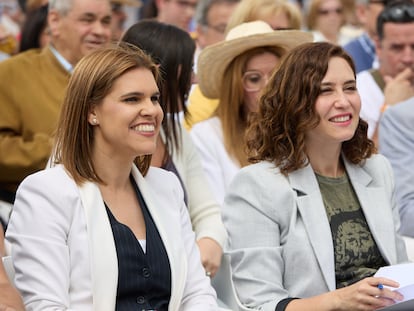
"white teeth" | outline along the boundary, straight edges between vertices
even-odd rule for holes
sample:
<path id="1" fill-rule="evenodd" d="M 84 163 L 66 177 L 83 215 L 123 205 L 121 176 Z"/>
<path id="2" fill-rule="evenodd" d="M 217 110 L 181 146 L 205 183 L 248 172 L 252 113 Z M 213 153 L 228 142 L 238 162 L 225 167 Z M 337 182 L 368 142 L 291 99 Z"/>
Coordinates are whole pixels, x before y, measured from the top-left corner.
<path id="1" fill-rule="evenodd" d="M 349 120 L 350 120 L 350 115 L 346 115 L 348 116 L 344 116 L 333 118 L 332 117 L 331 121 L 336 122 L 345 122 Z"/>
<path id="2" fill-rule="evenodd" d="M 155 130 L 155 126 L 150 124 L 142 124 L 144 125 L 140 125 L 133 127 L 134 131 L 145 132 L 153 132 Z"/>

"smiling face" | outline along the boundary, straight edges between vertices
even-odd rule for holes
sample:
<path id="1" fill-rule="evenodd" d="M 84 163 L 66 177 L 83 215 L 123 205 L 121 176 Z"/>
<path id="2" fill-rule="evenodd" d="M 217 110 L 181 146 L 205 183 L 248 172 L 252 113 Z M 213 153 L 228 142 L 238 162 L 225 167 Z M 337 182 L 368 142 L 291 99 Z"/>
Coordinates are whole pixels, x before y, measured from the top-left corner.
<path id="1" fill-rule="evenodd" d="M 159 133 L 161 122 L 163 117 L 163 113 L 159 103 L 159 91 L 153 75 L 148 69 L 142 68 L 138 68 L 127 72 L 116 80 L 110 92 L 108 93 L 100 104 L 94 106 L 88 117 L 89 123 L 94 126 L 94 150 L 110 158 L 119 158 L 131 160 L 138 156 L 152 154 L 155 150 L 157 137 Z"/>
<path id="2" fill-rule="evenodd" d="M 84 56 L 95 50 L 104 46 L 109 42 L 111 34 L 111 9 L 108 0 L 73 0 L 72 6 L 68 13 L 64 15 L 55 10 L 50 11 L 48 17 L 48 21 L 52 36 L 52 42 L 54 46 L 63 57 L 70 63 L 74 65 Z"/>
<path id="3" fill-rule="evenodd" d="M 319 145 L 336 144 L 339 146 L 344 142 L 349 140 L 353 137 L 359 122 L 359 114 L 361 106 L 361 102 L 359 94 L 356 88 L 356 83 L 354 73 L 352 69 L 344 59 L 339 57 L 334 57 L 330 59 L 327 72 L 321 83 L 320 94 L 317 98 L 315 104 L 315 112 L 320 116 L 320 121 L 317 127 L 307 132 L 306 137 L 306 145 L 313 144 Z"/>

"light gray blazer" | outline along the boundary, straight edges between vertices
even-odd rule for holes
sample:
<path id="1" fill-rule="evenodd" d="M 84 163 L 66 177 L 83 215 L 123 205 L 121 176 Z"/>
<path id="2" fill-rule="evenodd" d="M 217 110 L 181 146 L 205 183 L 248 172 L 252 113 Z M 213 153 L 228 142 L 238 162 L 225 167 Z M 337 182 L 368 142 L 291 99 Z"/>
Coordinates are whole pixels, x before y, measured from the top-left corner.
<path id="1" fill-rule="evenodd" d="M 26 178 L 17 191 L 17 196 L 7 233 L 7 239 L 12 243 L 12 254 L 16 275 L 15 282 L 22 295 L 27 310 L 82 310 L 111 311 L 115 309 L 118 275 L 118 266 L 116 250 L 111 227 L 99 188 L 95 183 L 87 182 L 79 188 L 62 167 L 58 166 L 36 173 Z M 215 295 L 208 278 L 204 274 L 187 210 L 183 200 L 182 188 L 174 174 L 157 168 L 151 168 L 144 179 L 134 165 L 133 176 L 140 190 L 163 241 L 170 261 L 172 285 L 171 298 L 168 311 L 217 310 Z"/>
<path id="2" fill-rule="evenodd" d="M 263 162 L 242 168 L 231 184 L 223 209 L 223 217 L 229 236 L 229 248 L 226 252 L 230 254 L 234 283 L 241 302 L 246 306 L 262 310 L 273 311 L 280 300 L 289 297 L 305 298 L 334 290 L 336 285 L 335 278 L 334 253 L 331 231 L 317 180 L 312 169 L 309 165 L 290 174 L 286 178 L 271 162 Z M 353 165 L 345 161 L 346 170 L 357 195 L 371 231 L 381 253 L 389 264 L 393 264 L 408 261 L 403 240 L 396 233 L 396 229 L 399 225 L 399 215 L 393 196 L 393 179 L 390 165 L 382 155 L 374 155 L 362 167 Z"/>
<path id="3" fill-rule="evenodd" d="M 400 208 L 401 224 L 401 234 L 414 237 L 414 97 L 408 100 L 393 106 L 385 111 L 379 125 L 379 151 L 388 158 L 392 166 L 395 175 L 396 185 L 396 201 Z"/>

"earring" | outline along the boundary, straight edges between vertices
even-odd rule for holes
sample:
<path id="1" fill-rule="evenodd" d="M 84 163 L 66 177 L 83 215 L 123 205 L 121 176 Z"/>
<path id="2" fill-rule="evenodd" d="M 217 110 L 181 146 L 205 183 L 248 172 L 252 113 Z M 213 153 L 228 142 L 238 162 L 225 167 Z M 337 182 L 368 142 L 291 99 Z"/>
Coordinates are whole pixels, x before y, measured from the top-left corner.
<path id="1" fill-rule="evenodd" d="M 92 122 L 95 126 L 98 122 L 96 118 L 93 118 L 92 121 Z"/>

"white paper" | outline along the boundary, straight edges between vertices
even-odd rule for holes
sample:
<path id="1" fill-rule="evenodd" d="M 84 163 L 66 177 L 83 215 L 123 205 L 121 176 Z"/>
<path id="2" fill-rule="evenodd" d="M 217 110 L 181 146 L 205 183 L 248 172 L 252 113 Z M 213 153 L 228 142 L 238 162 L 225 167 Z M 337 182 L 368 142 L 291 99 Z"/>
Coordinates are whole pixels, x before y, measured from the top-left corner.
<path id="1" fill-rule="evenodd" d="M 380 268 L 375 275 L 375 277 L 384 277 L 395 281 L 401 284 L 399 288 L 388 288 L 394 291 L 396 290 L 404 296 L 404 300 L 401 302 L 397 302 L 393 305 L 379 310 L 394 311 L 414 311 L 414 263 L 408 263 L 406 264 L 402 264 L 383 267 Z"/>

